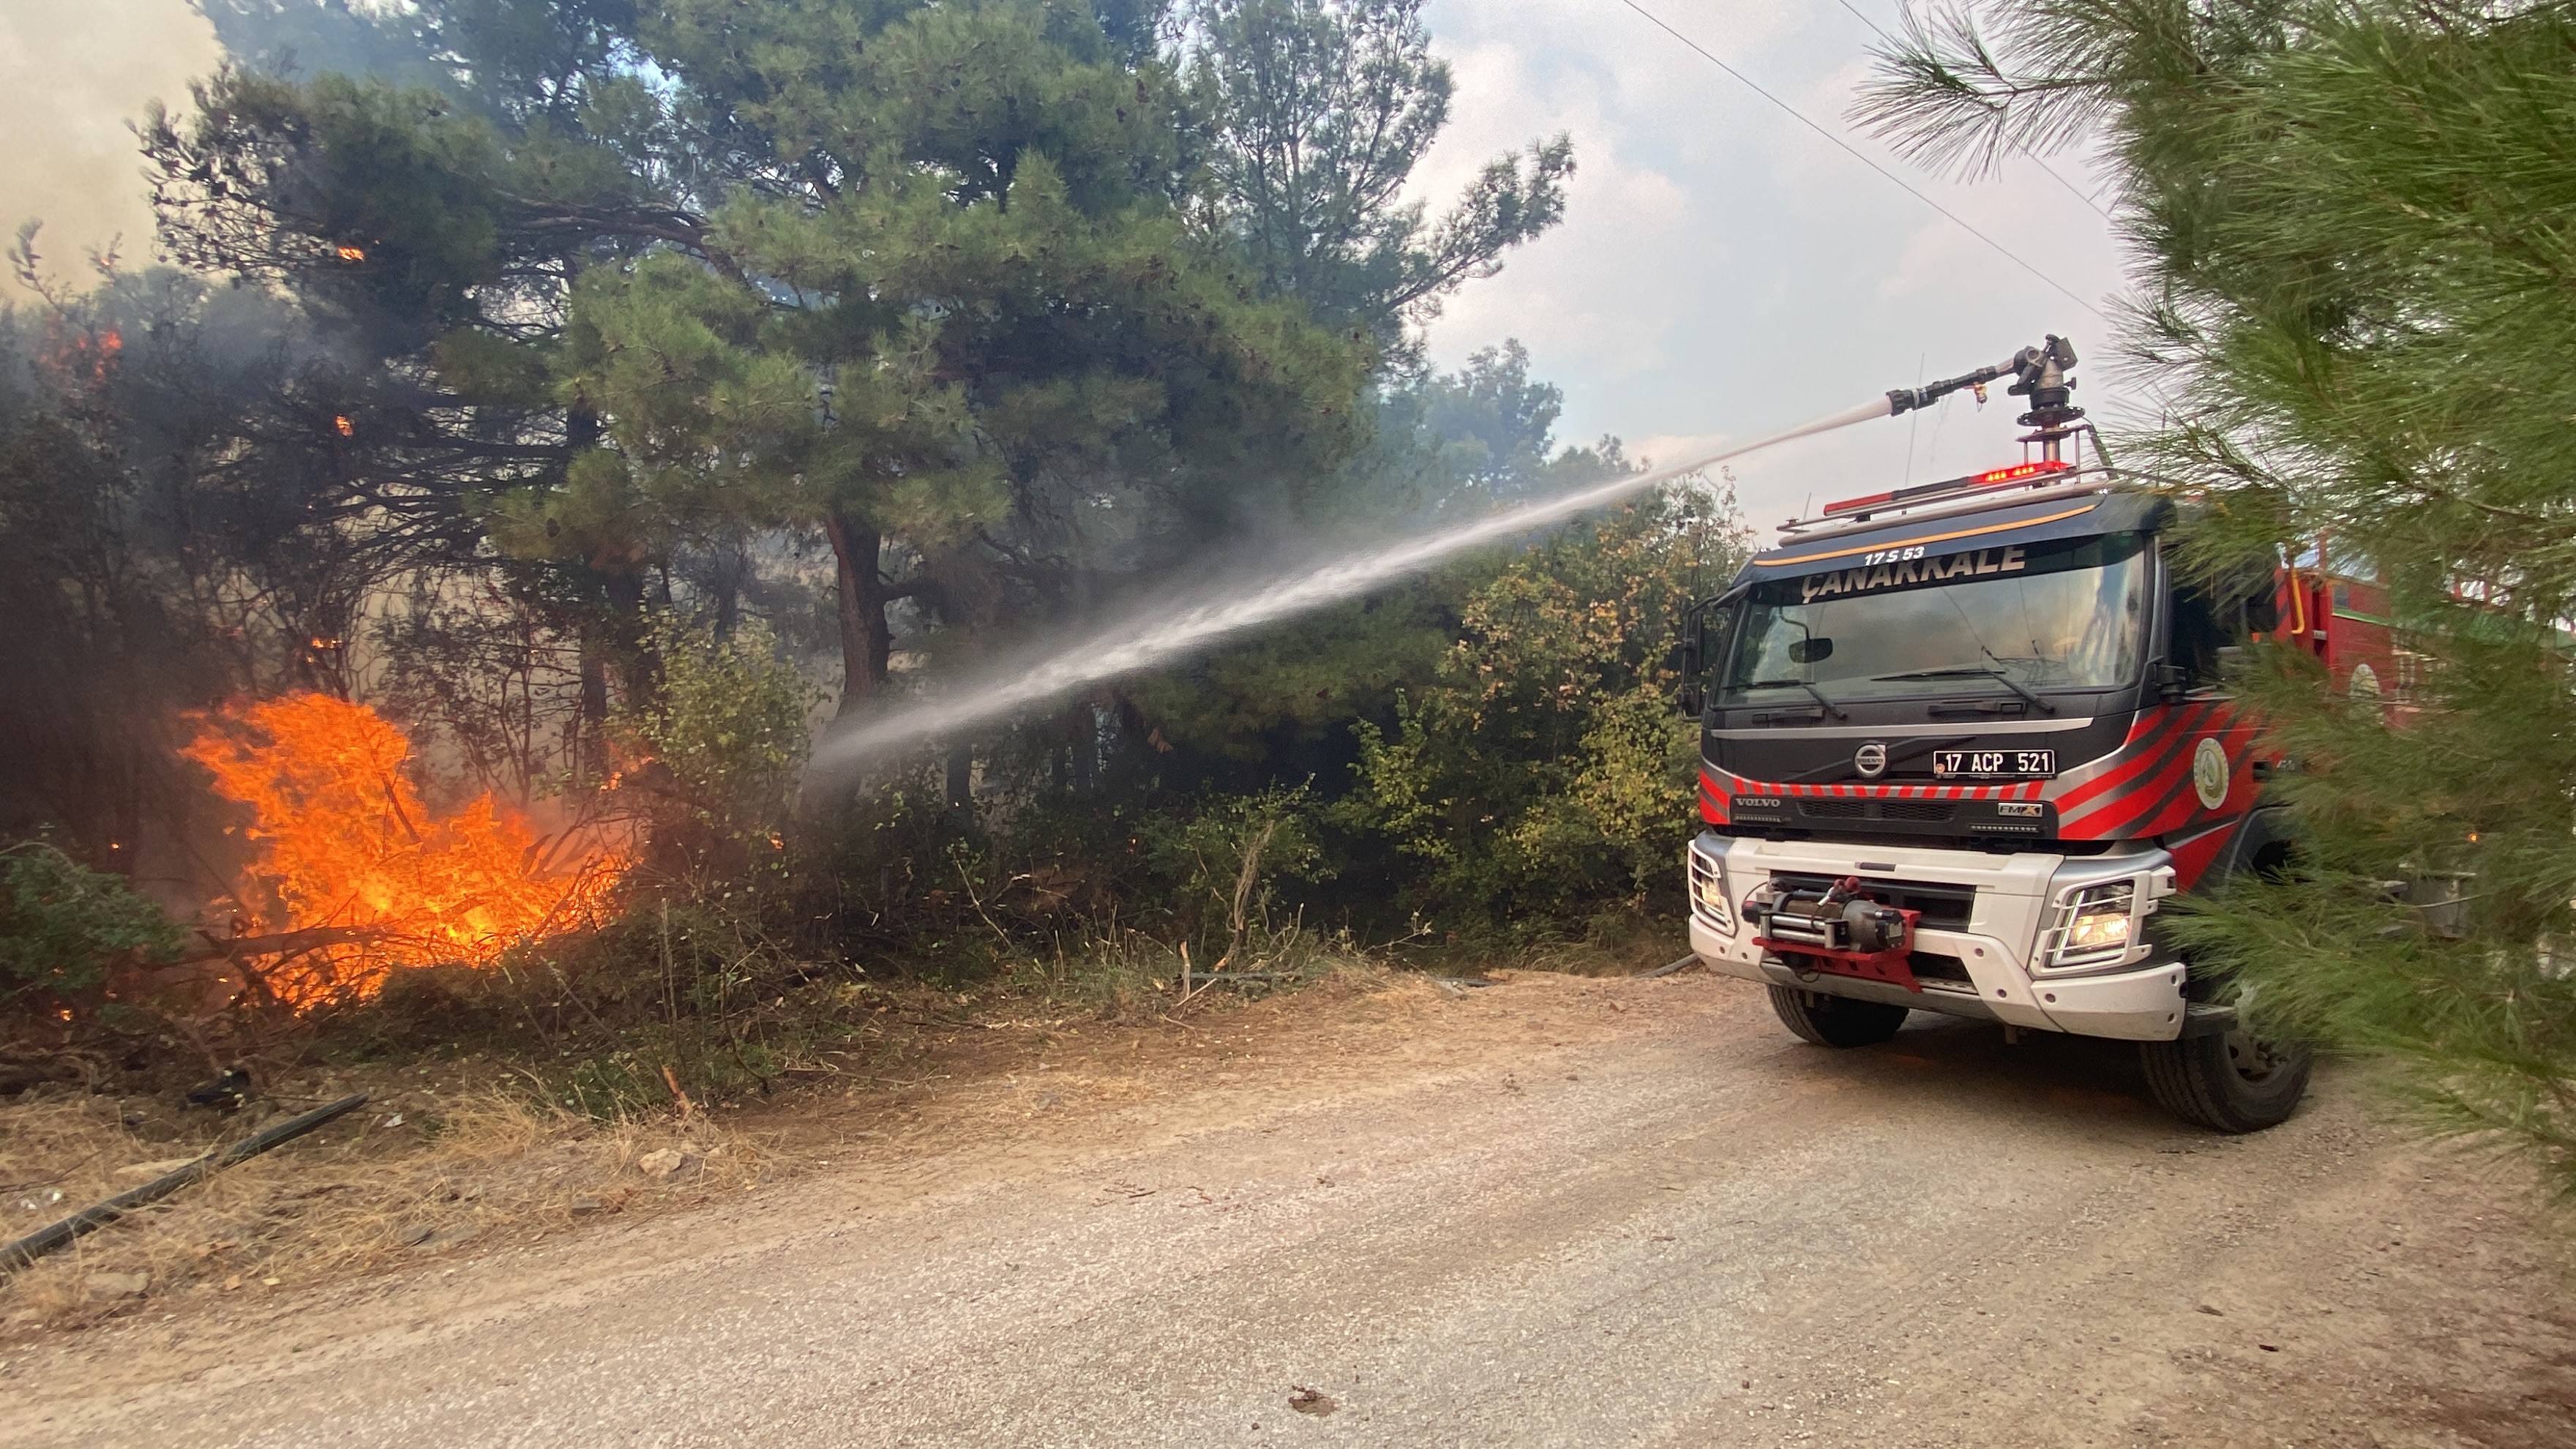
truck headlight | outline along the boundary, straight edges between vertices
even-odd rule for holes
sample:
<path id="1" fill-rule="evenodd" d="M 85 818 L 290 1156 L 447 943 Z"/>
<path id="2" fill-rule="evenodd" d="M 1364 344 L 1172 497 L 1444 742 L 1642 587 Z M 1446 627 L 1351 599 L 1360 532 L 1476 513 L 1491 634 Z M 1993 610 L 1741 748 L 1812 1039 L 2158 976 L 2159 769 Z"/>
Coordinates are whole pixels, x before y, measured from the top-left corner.
<path id="1" fill-rule="evenodd" d="M 2125 879 L 2081 888 L 2059 906 L 2060 918 L 2046 960 L 2050 967 L 2069 967 L 2118 961 L 2128 953 L 2135 928 L 2135 882 Z"/>
<path id="2" fill-rule="evenodd" d="M 1721 862 L 1694 849 L 1689 852 L 1688 862 L 1693 907 L 1703 921 L 1721 933 L 1732 934 L 1735 926 L 1725 873 Z"/>

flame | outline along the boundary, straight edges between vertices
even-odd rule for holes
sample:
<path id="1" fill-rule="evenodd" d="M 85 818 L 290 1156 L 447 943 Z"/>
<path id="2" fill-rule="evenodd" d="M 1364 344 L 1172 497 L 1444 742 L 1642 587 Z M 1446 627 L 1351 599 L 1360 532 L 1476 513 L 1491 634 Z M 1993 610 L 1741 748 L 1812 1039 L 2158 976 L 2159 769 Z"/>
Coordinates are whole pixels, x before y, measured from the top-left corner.
<path id="1" fill-rule="evenodd" d="M 617 841 L 542 835 L 527 819 L 485 796 L 449 814 L 430 812 L 404 772 L 413 748 L 400 729 L 365 706 L 321 694 L 303 693 L 196 717 L 200 731 L 180 753 L 211 771 L 218 794 L 253 808 L 258 823 L 245 832 L 260 848 L 251 872 L 275 906 L 257 928 L 279 932 L 338 927 L 354 936 L 293 954 L 258 973 L 273 991 L 296 1008 L 373 996 L 396 967 L 451 962 L 489 966 L 511 945 L 594 922 L 633 854 Z"/>
<path id="2" fill-rule="evenodd" d="M 354 437 L 354 426 L 352 421 L 347 415 L 335 415 L 334 421 L 335 429 L 341 437 Z"/>
<path id="3" fill-rule="evenodd" d="M 95 333 L 71 328 L 59 316 L 47 322 L 48 342 L 38 362 L 66 383 L 96 390 L 106 385 L 114 371 L 122 349 L 121 333 L 113 327 Z"/>
<path id="4" fill-rule="evenodd" d="M 361 246 L 342 244 L 335 248 L 337 257 L 344 262 L 356 262 L 364 260 L 366 253 Z"/>

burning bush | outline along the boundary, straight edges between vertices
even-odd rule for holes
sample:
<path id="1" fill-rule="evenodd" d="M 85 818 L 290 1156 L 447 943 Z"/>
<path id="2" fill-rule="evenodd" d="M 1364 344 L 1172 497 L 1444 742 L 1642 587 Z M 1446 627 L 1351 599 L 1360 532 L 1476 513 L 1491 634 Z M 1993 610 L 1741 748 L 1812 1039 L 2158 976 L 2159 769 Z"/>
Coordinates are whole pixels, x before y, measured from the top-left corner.
<path id="1" fill-rule="evenodd" d="M 200 717 L 200 732 L 182 753 L 212 772 L 217 793 L 251 808 L 257 855 L 237 899 L 243 912 L 235 928 L 299 934 L 258 973 L 270 991 L 299 1009 L 329 1001 L 371 998 L 397 966 L 452 962 L 487 966 L 512 944 L 590 924 L 631 859 L 631 851 L 599 830 L 577 827 L 548 832 L 486 795 L 449 814 L 433 813 L 405 773 L 413 748 L 400 729 L 363 705 L 308 692 Z"/>

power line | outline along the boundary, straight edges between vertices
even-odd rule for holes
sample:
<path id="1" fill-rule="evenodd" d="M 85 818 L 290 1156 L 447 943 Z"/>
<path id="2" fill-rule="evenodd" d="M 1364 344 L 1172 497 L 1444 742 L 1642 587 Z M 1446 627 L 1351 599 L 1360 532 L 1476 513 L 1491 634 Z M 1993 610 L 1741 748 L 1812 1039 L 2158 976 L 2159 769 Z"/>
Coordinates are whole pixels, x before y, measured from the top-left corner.
<path id="1" fill-rule="evenodd" d="M 2022 147 L 2022 154 L 2058 184 L 2107 220 L 2115 220 L 2107 209 L 2089 193 L 2058 171 L 2034 151 Z M 1898 43 L 1885 29 L 1847 0 L 1836 0 L 1840 5 L 1891 46 Z"/>
<path id="2" fill-rule="evenodd" d="M 1621 0 L 1622 4 L 1709 61 L 1732 78 L 1950 221 L 2104 322 L 2110 320 L 2091 303 L 1862 152 L 1825 127 L 1811 119 L 1633 0 Z"/>

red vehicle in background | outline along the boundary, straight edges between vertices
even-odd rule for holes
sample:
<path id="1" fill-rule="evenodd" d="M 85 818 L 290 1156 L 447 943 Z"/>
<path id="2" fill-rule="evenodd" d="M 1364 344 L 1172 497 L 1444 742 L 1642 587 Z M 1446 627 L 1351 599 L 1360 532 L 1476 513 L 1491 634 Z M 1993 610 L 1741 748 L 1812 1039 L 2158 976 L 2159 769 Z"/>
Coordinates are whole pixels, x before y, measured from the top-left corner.
<path id="1" fill-rule="evenodd" d="M 1712 970 L 1764 983 L 1780 1019 L 1805 1040 L 1839 1048 L 1886 1041 L 1914 1009 L 1995 1022 L 2009 1031 L 2048 1031 L 2138 1041 L 2157 1098 L 2182 1117 L 2225 1132 L 2253 1131 L 2286 1119 L 2305 1092 L 2307 1054 L 2262 1043 L 2241 1027 L 2220 983 L 2160 942 L 2152 923 L 2162 901 L 2283 860 L 2288 826 L 2264 787 L 2276 765 L 2222 684 L 2224 660 L 2257 634 L 2303 643 L 2355 694 L 2401 694 L 2408 680 L 2375 586 L 2296 566 L 2209 584 L 2186 579 L 2170 555 L 2175 503 L 2082 453 L 2069 346 L 2054 336 L 2001 366 L 1889 396 L 1895 414 L 2004 375 L 2029 403 L 2024 463 L 1981 475 L 1845 500 L 1787 526 L 1722 595 L 1695 608 L 1685 631 L 1685 707 L 1702 718 L 1701 833 L 1688 852 L 1692 949 Z"/>

